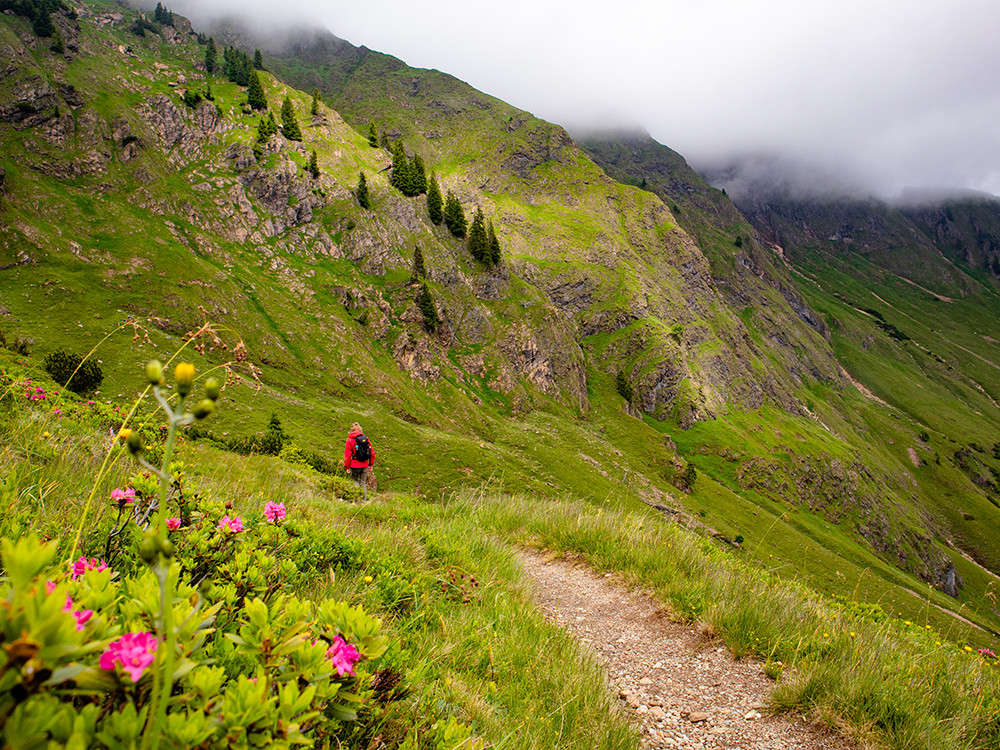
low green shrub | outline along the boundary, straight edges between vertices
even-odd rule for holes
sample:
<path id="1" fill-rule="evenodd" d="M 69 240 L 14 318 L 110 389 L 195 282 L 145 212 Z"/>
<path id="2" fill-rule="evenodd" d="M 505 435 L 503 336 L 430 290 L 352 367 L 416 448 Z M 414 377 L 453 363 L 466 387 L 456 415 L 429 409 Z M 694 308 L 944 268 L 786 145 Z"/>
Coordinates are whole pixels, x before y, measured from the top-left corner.
<path id="1" fill-rule="evenodd" d="M 92 358 L 85 359 L 64 349 L 59 349 L 46 356 L 43 362 L 44 368 L 55 381 L 78 394 L 88 393 L 96 389 L 103 380 L 103 371 L 98 362 Z"/>

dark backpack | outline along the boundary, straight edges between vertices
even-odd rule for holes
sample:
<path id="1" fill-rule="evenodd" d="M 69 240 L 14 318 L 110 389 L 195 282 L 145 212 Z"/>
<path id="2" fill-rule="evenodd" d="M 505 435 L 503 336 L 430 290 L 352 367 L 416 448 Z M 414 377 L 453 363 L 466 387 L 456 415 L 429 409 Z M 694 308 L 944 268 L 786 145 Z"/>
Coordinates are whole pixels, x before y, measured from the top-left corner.
<path id="1" fill-rule="evenodd" d="M 364 434 L 360 434 L 355 437 L 355 443 L 352 454 L 352 459 L 359 462 L 367 462 L 371 460 L 371 447 L 368 439 Z"/>

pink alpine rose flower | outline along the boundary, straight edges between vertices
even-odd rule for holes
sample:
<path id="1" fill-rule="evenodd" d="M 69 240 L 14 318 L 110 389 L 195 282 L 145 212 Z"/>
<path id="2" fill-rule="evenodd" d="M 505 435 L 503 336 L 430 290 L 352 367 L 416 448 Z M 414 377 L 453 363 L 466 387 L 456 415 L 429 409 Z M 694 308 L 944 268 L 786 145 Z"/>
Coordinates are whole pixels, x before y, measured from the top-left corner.
<path id="1" fill-rule="evenodd" d="M 80 557 L 76 562 L 72 563 L 70 567 L 71 571 L 71 579 L 75 580 L 88 571 L 93 570 L 100 572 L 108 569 L 107 565 L 104 561 L 93 558 Z"/>
<path id="2" fill-rule="evenodd" d="M 71 612 L 76 622 L 76 628 L 77 632 L 83 631 L 87 622 L 92 618 L 95 613 L 93 610 L 73 610 L 74 603 L 71 596 L 67 595 L 65 603 L 62 612 Z"/>
<path id="3" fill-rule="evenodd" d="M 102 654 L 99 664 L 100 668 L 106 670 L 115 670 L 116 666 L 120 664 L 123 670 L 128 673 L 133 683 L 138 682 L 145 670 L 153 663 L 158 643 L 157 639 L 152 633 L 143 632 L 123 634 L 120 639 L 109 644 L 109 649 Z"/>
<path id="4" fill-rule="evenodd" d="M 130 487 L 125 489 L 117 488 L 111 491 L 111 499 L 121 505 L 130 504 L 134 502 L 135 498 L 135 490 Z"/>
<path id="5" fill-rule="evenodd" d="M 238 533 L 244 531 L 244 526 L 241 517 L 237 516 L 230 518 L 228 514 L 219 520 L 218 530 L 223 531 L 228 531 L 234 533 Z"/>
<path id="6" fill-rule="evenodd" d="M 170 517 L 166 519 L 166 523 L 168 530 L 173 531 L 177 530 L 181 525 L 181 519 L 178 517 Z"/>
<path id="7" fill-rule="evenodd" d="M 284 504 L 268 501 L 264 508 L 264 514 L 267 520 L 272 523 L 277 523 L 284 520 L 286 517 L 286 509 Z"/>
<path id="8" fill-rule="evenodd" d="M 331 645 L 325 654 L 327 658 L 331 660 L 333 666 L 339 676 L 354 675 L 354 665 L 360 660 L 361 655 L 353 645 L 347 642 L 340 636 L 336 636 L 333 640 Z"/>

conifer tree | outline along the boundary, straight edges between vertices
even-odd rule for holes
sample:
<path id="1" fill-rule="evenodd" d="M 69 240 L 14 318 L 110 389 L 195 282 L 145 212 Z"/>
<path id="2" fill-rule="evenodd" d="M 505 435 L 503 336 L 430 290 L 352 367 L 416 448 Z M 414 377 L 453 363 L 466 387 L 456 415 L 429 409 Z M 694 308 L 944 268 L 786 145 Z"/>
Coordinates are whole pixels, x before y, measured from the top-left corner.
<path id="1" fill-rule="evenodd" d="M 414 283 L 422 279 L 426 278 L 426 270 L 422 251 L 419 245 L 415 247 L 413 262 L 411 270 L 410 282 Z"/>
<path id="2" fill-rule="evenodd" d="M 56 30 L 52 20 L 50 10 L 44 5 L 37 8 L 36 14 L 32 26 L 32 30 L 38 37 L 45 38 L 51 37 Z"/>
<path id="3" fill-rule="evenodd" d="M 415 154 L 413 160 L 410 171 L 411 173 L 412 190 L 411 195 L 419 195 L 427 192 L 427 182 L 424 164 L 420 156 Z"/>
<path id="4" fill-rule="evenodd" d="M 370 198 L 365 176 L 363 172 L 360 172 L 356 195 L 359 205 L 365 209 L 371 209 L 371 205 Z"/>
<path id="5" fill-rule="evenodd" d="M 319 109 L 320 93 L 318 88 L 314 88 L 312 96 L 312 102 L 310 111 L 311 115 L 315 117 L 319 114 Z"/>
<path id="6" fill-rule="evenodd" d="M 485 218 L 481 208 L 478 207 L 469 230 L 468 245 L 471 254 L 477 261 L 484 262 L 488 262 L 489 247 L 489 243 L 485 225 Z"/>
<path id="7" fill-rule="evenodd" d="M 247 94 L 247 100 L 252 109 L 257 110 L 266 110 L 268 107 L 266 98 L 263 87 L 256 70 L 252 70 L 249 75 Z"/>
<path id="8" fill-rule="evenodd" d="M 428 288 L 426 283 L 422 283 L 416 302 L 423 315 L 423 322 L 424 326 L 429 332 L 433 333 L 441 322 L 434 303 L 433 298 Z"/>
<path id="9" fill-rule="evenodd" d="M 392 145 L 392 170 L 390 178 L 390 184 L 401 192 L 406 195 L 410 180 L 410 163 L 406 155 L 404 146 L 402 141 L 395 141 Z"/>
<path id="10" fill-rule="evenodd" d="M 215 72 L 217 61 L 217 49 L 213 37 L 209 37 L 205 54 L 205 65 L 207 73 L 210 75 Z"/>
<path id="11" fill-rule="evenodd" d="M 427 191 L 427 204 L 429 217 L 433 224 L 439 225 L 443 222 L 442 205 L 442 198 L 439 186 L 438 185 L 435 176 L 431 173 Z"/>
<path id="12" fill-rule="evenodd" d="M 443 216 L 444 222 L 453 236 L 460 238 L 465 237 L 467 225 L 463 210 L 460 202 L 456 196 L 449 190 L 445 202 Z"/>
<path id="13" fill-rule="evenodd" d="M 253 68 L 256 70 L 264 70 L 261 51 L 259 49 L 255 49 L 253 61 Z"/>
<path id="14" fill-rule="evenodd" d="M 57 54 L 63 54 L 65 50 L 64 42 L 61 34 L 58 28 L 55 28 L 51 36 L 52 43 L 50 47 L 51 51 Z"/>
<path id="15" fill-rule="evenodd" d="M 374 120 L 371 119 L 369 127 L 368 142 L 370 147 L 375 148 L 379 147 L 379 138 L 377 129 Z"/>
<path id="16" fill-rule="evenodd" d="M 320 177 L 320 169 L 318 163 L 317 151 L 313 150 L 309 162 L 308 169 L 314 179 Z"/>
<path id="17" fill-rule="evenodd" d="M 501 260 L 501 247 L 492 222 L 489 222 L 487 232 L 489 252 L 488 253 L 488 265 L 498 265 Z"/>
<path id="18" fill-rule="evenodd" d="M 261 117 L 258 123 L 256 142 L 261 143 L 266 142 L 270 135 L 269 131 L 267 118 Z"/>
<path id="19" fill-rule="evenodd" d="M 292 103 L 290 97 L 286 96 L 283 103 L 281 111 L 282 127 L 283 134 L 288 140 L 302 141 L 302 134 L 296 118 L 295 111 Z"/>

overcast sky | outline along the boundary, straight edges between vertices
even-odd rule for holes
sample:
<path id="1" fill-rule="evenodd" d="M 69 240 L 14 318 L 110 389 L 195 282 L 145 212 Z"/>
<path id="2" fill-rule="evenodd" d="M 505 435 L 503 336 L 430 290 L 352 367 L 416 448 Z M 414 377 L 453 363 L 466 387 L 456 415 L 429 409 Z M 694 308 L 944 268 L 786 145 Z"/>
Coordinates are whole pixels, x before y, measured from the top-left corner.
<path id="1" fill-rule="evenodd" d="M 1000 193 L 1000 0 L 288 0 L 182 0 L 167 7 L 195 16 L 192 5 L 253 15 L 268 23 L 313 21 L 352 43 L 395 55 L 411 65 L 447 71 L 486 92 L 573 130 L 580 125 L 635 124 L 646 128 L 654 138 L 682 153 L 696 168 L 748 152 L 774 154 L 832 171 L 888 197 L 907 187 L 971 188 Z"/>

